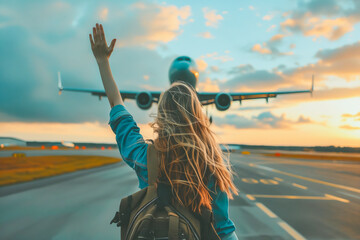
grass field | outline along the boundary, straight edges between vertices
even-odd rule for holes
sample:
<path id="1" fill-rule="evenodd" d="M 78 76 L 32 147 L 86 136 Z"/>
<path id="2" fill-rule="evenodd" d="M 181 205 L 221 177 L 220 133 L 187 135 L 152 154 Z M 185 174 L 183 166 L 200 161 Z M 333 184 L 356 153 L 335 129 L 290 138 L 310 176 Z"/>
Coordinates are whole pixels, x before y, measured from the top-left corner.
<path id="1" fill-rule="evenodd" d="M 266 154 L 262 154 L 266 156 L 267 156 L 283 158 L 294 158 L 303 159 L 322 160 L 326 160 L 345 161 L 359 161 L 360 163 L 360 157 L 346 156 L 338 156 L 324 155 L 320 155 L 302 154 L 293 154 L 283 153 L 279 154 L 273 153 L 270 153 Z"/>
<path id="2" fill-rule="evenodd" d="M 53 145 L 55 146 L 39 146 L 35 147 L 21 146 L 11 146 L 0 148 L 0 151 L 18 150 L 20 151 L 21 150 L 80 150 L 84 149 L 84 147 L 85 146 L 76 146 L 72 148 L 63 146 L 59 146 Z M 85 149 L 89 150 L 90 149 L 102 149 L 99 147 L 97 148 L 95 147 L 91 148 L 86 148 Z"/>
<path id="3" fill-rule="evenodd" d="M 36 179 L 72 172 L 79 170 L 92 168 L 114 163 L 122 161 L 118 158 L 98 156 L 33 156 L 31 157 L 24 157 L 20 158 L 10 157 L 0 157 L 0 186 L 5 185 L 22 182 L 29 181 Z"/>

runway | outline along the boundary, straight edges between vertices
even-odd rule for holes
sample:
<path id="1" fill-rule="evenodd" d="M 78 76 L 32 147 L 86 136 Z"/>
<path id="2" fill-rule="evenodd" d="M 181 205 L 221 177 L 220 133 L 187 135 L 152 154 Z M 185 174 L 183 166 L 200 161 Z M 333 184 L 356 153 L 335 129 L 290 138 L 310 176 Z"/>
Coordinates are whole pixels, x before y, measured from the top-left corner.
<path id="1" fill-rule="evenodd" d="M 265 157 L 259 154 L 247 155 L 232 153 L 231 160 L 234 170 L 237 174 L 233 180 L 241 193 L 234 200 L 230 200 L 230 208 L 229 213 L 236 226 L 236 232 L 240 239 L 360 239 L 360 164 L 355 162 L 303 160 L 269 157 Z M 86 170 L 60 176 L 0 188 L 0 239 L 119 239 L 119 229 L 109 223 L 118 207 L 120 199 L 138 190 L 138 181 L 134 171 L 122 162 L 117 164 L 96 169 Z M 119 157 L 118 151 L 97 151 L 101 153 L 112 152 Z"/>

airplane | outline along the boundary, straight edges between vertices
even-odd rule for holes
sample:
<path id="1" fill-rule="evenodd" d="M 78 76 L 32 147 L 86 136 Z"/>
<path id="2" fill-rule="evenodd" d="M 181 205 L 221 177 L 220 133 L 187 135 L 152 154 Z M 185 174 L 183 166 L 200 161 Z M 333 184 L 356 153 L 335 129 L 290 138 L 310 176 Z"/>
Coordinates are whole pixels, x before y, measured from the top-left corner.
<path id="1" fill-rule="evenodd" d="M 198 97 L 202 105 L 205 106 L 215 104 L 217 110 L 224 111 L 228 109 L 233 101 L 239 101 L 241 105 L 243 100 L 261 99 L 265 99 L 268 104 L 269 98 L 274 98 L 278 95 L 304 93 L 310 93 L 312 95 L 314 88 L 314 75 L 312 75 L 312 85 L 310 90 L 290 91 L 259 92 L 236 92 L 232 93 L 222 92 L 197 92 Z M 187 56 L 180 56 L 175 59 L 170 66 L 169 71 L 169 78 L 170 84 L 177 81 L 183 81 L 191 85 L 195 90 L 198 82 L 199 72 L 196 64 L 194 60 Z M 161 91 L 122 91 L 121 89 L 120 93 L 123 100 L 128 99 L 132 99 L 136 100 L 137 105 L 140 109 L 145 110 L 149 109 L 152 105 L 152 103 L 158 103 Z M 105 90 L 98 90 L 63 87 L 60 72 L 58 72 L 58 82 L 59 96 L 63 90 L 64 91 L 86 92 L 99 97 L 100 101 L 102 97 L 106 97 Z M 210 116 L 210 123 L 212 123 L 212 116 Z"/>

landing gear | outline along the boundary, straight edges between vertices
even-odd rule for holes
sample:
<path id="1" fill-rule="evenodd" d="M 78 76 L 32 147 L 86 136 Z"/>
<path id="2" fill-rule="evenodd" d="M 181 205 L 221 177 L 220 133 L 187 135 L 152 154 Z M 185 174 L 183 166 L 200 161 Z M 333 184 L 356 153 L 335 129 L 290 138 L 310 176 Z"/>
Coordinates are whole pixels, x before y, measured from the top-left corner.
<path id="1" fill-rule="evenodd" d="M 206 107 L 206 115 L 209 119 L 210 124 L 212 124 L 213 120 L 212 116 L 209 117 L 208 112 L 208 107 Z"/>

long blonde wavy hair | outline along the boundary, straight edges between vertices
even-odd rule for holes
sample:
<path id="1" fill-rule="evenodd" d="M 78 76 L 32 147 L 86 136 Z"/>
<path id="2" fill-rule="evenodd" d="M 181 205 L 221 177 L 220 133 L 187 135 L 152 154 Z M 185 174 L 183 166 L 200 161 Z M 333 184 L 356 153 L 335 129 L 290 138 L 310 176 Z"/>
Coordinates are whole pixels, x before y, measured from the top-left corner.
<path id="1" fill-rule="evenodd" d="M 225 155 L 221 149 L 214 133 L 210 129 L 210 123 L 208 117 L 204 114 L 202 106 L 193 87 L 184 82 L 179 81 L 173 83 L 168 90 L 163 93 L 160 97 L 158 105 L 158 112 L 154 121 L 149 125 L 154 129 L 154 133 L 158 135 L 154 142 L 155 148 L 159 151 L 160 159 L 160 171 L 157 179 L 157 183 L 162 182 L 170 185 L 175 199 L 172 197 L 173 204 L 175 200 L 182 205 L 189 208 L 194 212 L 200 213 L 202 206 L 212 210 L 211 203 L 212 199 L 210 195 L 211 190 L 207 187 L 211 174 L 215 179 L 215 184 L 216 188 L 227 193 L 229 199 L 234 199 L 231 191 L 238 196 L 238 190 L 232 180 L 233 172 L 230 165 L 229 154 Z"/>

